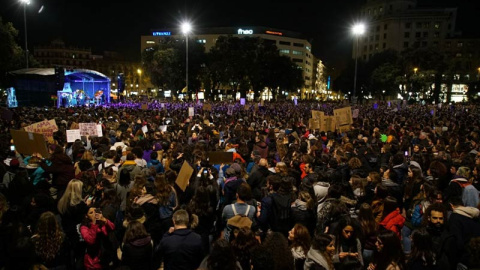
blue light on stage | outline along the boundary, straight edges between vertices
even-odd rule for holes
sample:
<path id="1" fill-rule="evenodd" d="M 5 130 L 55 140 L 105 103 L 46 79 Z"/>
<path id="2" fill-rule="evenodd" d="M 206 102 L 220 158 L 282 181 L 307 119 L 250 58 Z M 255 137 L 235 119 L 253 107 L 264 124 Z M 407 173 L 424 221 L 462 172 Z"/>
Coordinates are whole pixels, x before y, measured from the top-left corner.
<path id="1" fill-rule="evenodd" d="M 153 36 L 170 36 L 171 34 L 172 33 L 168 31 L 164 31 L 162 32 L 153 32 Z"/>

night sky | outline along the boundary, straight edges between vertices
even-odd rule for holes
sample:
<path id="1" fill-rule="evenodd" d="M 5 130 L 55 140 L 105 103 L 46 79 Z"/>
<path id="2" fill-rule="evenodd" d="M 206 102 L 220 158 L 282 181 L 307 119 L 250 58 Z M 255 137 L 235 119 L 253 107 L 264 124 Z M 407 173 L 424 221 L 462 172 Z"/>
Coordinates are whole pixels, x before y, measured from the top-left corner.
<path id="1" fill-rule="evenodd" d="M 340 67 L 351 56 L 351 43 L 350 26 L 357 20 L 356 11 L 365 0 L 337 0 L 333 1 L 317 0 L 299 0 L 295 1 L 279 0 L 236 1 L 232 0 L 180 0 L 174 1 L 152 0 L 122 1 L 98 0 L 31 0 L 27 13 L 29 50 L 38 44 L 48 44 L 51 40 L 60 37 L 69 45 L 92 48 L 93 53 L 100 54 L 106 49 L 123 53 L 128 59 L 140 61 L 140 36 L 149 34 L 151 29 L 176 27 L 185 19 L 189 18 L 193 25 L 197 28 L 230 26 L 234 27 L 263 26 L 301 32 L 311 40 L 314 54 L 331 67 Z M 457 25 L 457 29 L 469 34 L 480 36 L 480 32 L 475 15 L 480 14 L 480 0 L 419 0 L 419 6 L 432 6 L 459 7 Z M 4 21 L 11 21 L 19 31 L 19 42 L 23 48 L 23 7 L 15 0 L 0 0 L 0 15 Z"/>

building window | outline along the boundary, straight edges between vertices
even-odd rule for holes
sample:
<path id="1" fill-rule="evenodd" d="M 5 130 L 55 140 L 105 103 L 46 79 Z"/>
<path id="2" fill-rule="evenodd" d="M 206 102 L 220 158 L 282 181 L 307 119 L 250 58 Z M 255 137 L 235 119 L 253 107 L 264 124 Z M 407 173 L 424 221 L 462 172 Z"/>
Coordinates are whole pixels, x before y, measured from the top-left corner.
<path id="1" fill-rule="evenodd" d="M 463 42 L 458 42 L 457 45 L 457 47 L 463 47 Z"/>
<path id="2" fill-rule="evenodd" d="M 415 35 L 416 38 L 420 38 L 421 36 L 421 32 L 416 32 Z"/>
<path id="3" fill-rule="evenodd" d="M 379 44 L 375 44 L 375 50 L 377 51 L 379 48 Z"/>
<path id="4" fill-rule="evenodd" d="M 380 27 L 381 26 L 377 25 L 376 30 L 378 33 L 380 31 Z"/>
<path id="5" fill-rule="evenodd" d="M 456 53 L 455 57 L 456 56 L 458 58 L 462 57 L 462 53 Z"/>
<path id="6" fill-rule="evenodd" d="M 303 60 L 298 58 L 292 58 L 292 61 L 296 63 L 303 63 Z"/>
<path id="7" fill-rule="evenodd" d="M 379 35 L 376 35 L 375 37 L 375 41 L 379 41 Z"/>
<path id="8" fill-rule="evenodd" d="M 369 50 L 372 51 L 373 49 L 373 45 L 369 45 Z"/>
<path id="9" fill-rule="evenodd" d="M 433 44 L 434 47 L 438 47 L 439 43 L 438 41 L 434 41 Z"/>
<path id="10" fill-rule="evenodd" d="M 383 43 L 383 49 L 386 49 L 386 43 Z"/>
<path id="11" fill-rule="evenodd" d="M 368 48 L 366 45 L 365 45 L 363 49 L 364 52 L 366 52 Z"/>
<path id="12" fill-rule="evenodd" d="M 294 50 L 292 52 L 293 55 L 303 55 L 303 52 Z"/>
<path id="13" fill-rule="evenodd" d="M 435 32 L 434 34 L 434 38 L 439 38 L 440 37 L 440 33 L 439 32 Z"/>
<path id="14" fill-rule="evenodd" d="M 427 42 L 425 41 L 422 42 L 422 47 L 427 47 Z"/>
<path id="15" fill-rule="evenodd" d="M 420 46 L 420 42 L 416 41 L 418 42 L 414 42 L 413 47 L 415 48 L 419 48 Z"/>
<path id="16" fill-rule="evenodd" d="M 417 22 L 416 25 L 417 30 L 418 28 L 422 28 L 422 23 L 421 22 Z"/>
<path id="17" fill-rule="evenodd" d="M 279 41 L 279 45 L 286 45 L 290 46 L 291 44 L 291 42 L 283 41 Z"/>
<path id="18" fill-rule="evenodd" d="M 289 54 L 290 52 L 290 50 L 286 49 L 280 49 L 279 52 L 285 54 Z"/>
<path id="19" fill-rule="evenodd" d="M 423 32 L 423 37 L 426 38 L 428 37 L 428 32 Z"/>
<path id="20" fill-rule="evenodd" d="M 384 26 L 384 30 L 387 30 L 388 28 L 388 24 L 385 24 Z"/>
<path id="21" fill-rule="evenodd" d="M 410 38 L 410 32 L 405 32 L 404 34 L 404 38 Z"/>
<path id="22" fill-rule="evenodd" d="M 383 39 L 387 39 L 387 33 L 384 33 L 383 38 Z"/>
<path id="23" fill-rule="evenodd" d="M 148 40 L 147 39 L 146 44 L 155 44 L 155 41 Z"/>
<path id="24" fill-rule="evenodd" d="M 423 28 L 424 28 L 428 29 L 430 26 L 430 24 L 431 23 L 427 22 L 423 24 Z"/>
<path id="25" fill-rule="evenodd" d="M 304 44 L 300 43 L 293 43 L 293 46 L 298 47 L 304 47 Z"/>
<path id="26" fill-rule="evenodd" d="M 441 25 L 441 23 L 439 22 L 435 22 L 434 27 L 435 29 L 439 29 Z"/>
<path id="27" fill-rule="evenodd" d="M 375 36 L 371 35 L 369 41 L 372 42 L 374 37 Z"/>
<path id="28" fill-rule="evenodd" d="M 445 45 L 445 47 L 450 48 L 451 46 L 451 42 L 446 42 Z"/>
<path id="29" fill-rule="evenodd" d="M 206 43 L 206 40 L 204 39 L 199 39 L 198 38 L 197 43 L 204 44 Z"/>
<path id="30" fill-rule="evenodd" d="M 410 29 L 411 27 L 411 23 L 409 22 L 407 23 L 405 23 L 405 27 L 406 29 Z"/>

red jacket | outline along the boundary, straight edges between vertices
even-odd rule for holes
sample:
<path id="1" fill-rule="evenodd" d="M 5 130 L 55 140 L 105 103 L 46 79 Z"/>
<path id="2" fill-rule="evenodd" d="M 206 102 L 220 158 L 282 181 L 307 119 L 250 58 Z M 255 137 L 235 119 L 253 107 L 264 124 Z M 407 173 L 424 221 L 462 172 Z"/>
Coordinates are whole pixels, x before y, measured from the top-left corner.
<path id="1" fill-rule="evenodd" d="M 400 233 L 405 221 L 405 219 L 400 213 L 400 211 L 398 207 L 397 209 L 393 211 L 384 218 L 380 223 L 383 227 L 394 232 L 400 237 Z"/>
<path id="2" fill-rule="evenodd" d="M 81 225 L 80 230 L 81 234 L 87 245 L 87 251 L 84 258 L 84 263 L 85 269 L 89 270 L 96 269 L 102 269 L 100 262 L 100 243 L 97 239 L 97 235 L 101 233 L 107 235 L 109 231 L 113 231 L 115 229 L 115 225 L 107 219 L 105 224 L 100 226 L 97 224 L 92 224 L 89 226 Z"/>

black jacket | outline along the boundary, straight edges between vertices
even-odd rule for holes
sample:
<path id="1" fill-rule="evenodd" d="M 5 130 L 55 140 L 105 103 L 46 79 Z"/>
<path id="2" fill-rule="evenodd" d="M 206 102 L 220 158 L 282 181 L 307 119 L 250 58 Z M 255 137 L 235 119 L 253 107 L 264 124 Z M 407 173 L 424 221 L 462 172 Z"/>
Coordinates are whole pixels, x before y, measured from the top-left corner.
<path id="1" fill-rule="evenodd" d="M 150 236 L 142 238 L 124 244 L 122 250 L 122 265 L 127 266 L 132 270 L 136 270 L 136 269 L 140 270 L 145 269 L 147 270 L 152 269 L 152 256 L 153 248 Z"/>
<path id="2" fill-rule="evenodd" d="M 204 256 L 204 253 L 202 249 L 202 241 L 200 236 L 189 229 L 178 229 L 171 233 L 166 233 L 163 237 L 158 247 L 157 258 L 164 261 L 164 270 L 194 270 L 199 266 Z"/>

